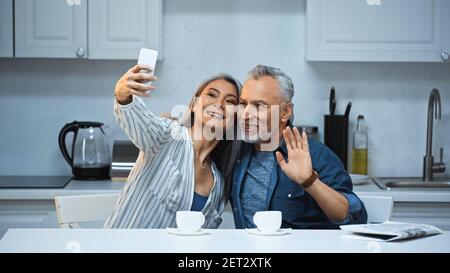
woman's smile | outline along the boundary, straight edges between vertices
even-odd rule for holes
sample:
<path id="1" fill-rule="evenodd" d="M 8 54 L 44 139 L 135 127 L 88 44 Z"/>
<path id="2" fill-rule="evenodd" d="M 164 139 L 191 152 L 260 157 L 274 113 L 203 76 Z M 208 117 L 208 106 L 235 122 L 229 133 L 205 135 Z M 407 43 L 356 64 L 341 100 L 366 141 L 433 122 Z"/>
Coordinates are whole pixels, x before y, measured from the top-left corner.
<path id="1" fill-rule="evenodd" d="M 224 119 L 224 115 L 223 111 L 215 110 L 211 110 L 205 109 L 205 113 L 209 116 L 214 117 L 212 118 Z"/>

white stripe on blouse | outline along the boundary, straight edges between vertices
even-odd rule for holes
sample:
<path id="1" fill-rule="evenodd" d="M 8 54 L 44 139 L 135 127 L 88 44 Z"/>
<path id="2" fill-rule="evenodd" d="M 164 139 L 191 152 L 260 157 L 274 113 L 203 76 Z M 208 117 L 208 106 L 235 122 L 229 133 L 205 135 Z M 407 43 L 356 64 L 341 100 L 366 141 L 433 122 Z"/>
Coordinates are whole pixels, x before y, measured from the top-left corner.
<path id="1" fill-rule="evenodd" d="M 120 126 L 140 151 L 139 155 L 111 215 L 105 222 L 105 228 L 157 228 L 176 227 L 176 211 L 185 210 L 190 210 L 192 204 L 195 184 L 194 159 L 193 145 L 187 128 L 174 121 L 154 115 L 146 106 L 141 98 L 133 96 L 132 102 L 126 105 L 121 105 L 115 99 L 114 106 L 115 117 Z M 220 216 L 224 208 L 223 193 L 224 179 L 213 162 L 212 167 L 214 179 L 214 184 L 207 201 L 202 211 L 205 216 L 204 228 L 217 228 L 223 220 Z"/>

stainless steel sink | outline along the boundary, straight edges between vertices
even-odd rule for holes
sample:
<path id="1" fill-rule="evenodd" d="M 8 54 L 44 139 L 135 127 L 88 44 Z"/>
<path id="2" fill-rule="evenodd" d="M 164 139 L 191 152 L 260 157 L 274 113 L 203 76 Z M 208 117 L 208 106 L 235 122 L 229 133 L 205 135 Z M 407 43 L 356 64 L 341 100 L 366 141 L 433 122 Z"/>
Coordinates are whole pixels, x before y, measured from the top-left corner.
<path id="1" fill-rule="evenodd" d="M 440 149 L 440 162 L 434 162 L 434 158 L 432 153 L 433 147 L 432 143 L 433 137 L 433 119 L 441 119 L 441 102 L 439 90 L 435 88 L 431 91 L 428 102 L 427 126 L 426 151 L 423 162 L 423 177 L 389 177 L 371 178 L 380 189 L 387 190 L 395 189 L 420 190 L 450 190 L 450 177 L 444 178 L 435 177 L 435 173 L 445 173 L 446 169 L 446 166 L 443 159 L 444 155 L 443 148 Z"/>
<path id="2" fill-rule="evenodd" d="M 418 189 L 422 190 L 425 189 L 429 189 L 450 190 L 450 178 L 435 178 L 434 181 L 422 181 L 422 178 L 416 177 L 401 177 L 403 178 L 395 177 L 379 177 L 377 178 L 373 178 L 373 180 L 377 186 L 381 189 L 385 190 L 398 189 Z"/>

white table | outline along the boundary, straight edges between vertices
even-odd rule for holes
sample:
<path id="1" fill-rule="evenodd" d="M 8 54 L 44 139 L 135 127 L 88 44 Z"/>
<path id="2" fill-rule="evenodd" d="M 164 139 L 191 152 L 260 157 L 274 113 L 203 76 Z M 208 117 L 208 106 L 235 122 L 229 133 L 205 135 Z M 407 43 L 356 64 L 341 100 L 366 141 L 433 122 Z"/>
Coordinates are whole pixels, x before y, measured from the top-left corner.
<path id="1" fill-rule="evenodd" d="M 326 252 L 355 252 L 359 253 L 376 252 L 450 252 L 450 231 L 439 235 L 407 241 L 387 243 L 349 238 L 348 233 L 338 230 L 293 230 L 290 234 L 279 236 L 260 236 L 248 234 L 246 230 L 234 230 L 230 229 L 208 230 L 209 234 L 200 236 L 185 236 L 173 235 L 162 229 L 130 229 L 126 230 L 122 229 L 109 230 L 103 229 L 9 229 L 0 242 L 0 252 L 134 252 L 167 253 L 266 253 L 311 252 L 315 253 Z"/>

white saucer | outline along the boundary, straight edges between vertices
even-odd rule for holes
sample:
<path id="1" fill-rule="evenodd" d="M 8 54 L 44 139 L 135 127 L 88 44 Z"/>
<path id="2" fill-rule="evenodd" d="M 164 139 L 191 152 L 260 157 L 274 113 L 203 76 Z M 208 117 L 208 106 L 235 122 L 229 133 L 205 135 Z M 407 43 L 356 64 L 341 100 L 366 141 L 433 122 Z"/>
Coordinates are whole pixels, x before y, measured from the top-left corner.
<path id="1" fill-rule="evenodd" d="M 256 228 L 247 229 L 249 228 L 246 229 L 248 233 L 253 235 L 268 236 L 277 236 L 281 235 L 290 234 L 292 229 L 291 228 L 279 229 L 277 231 L 269 232 L 263 232 Z"/>
<path id="2" fill-rule="evenodd" d="M 368 175 L 357 174 L 351 173 L 349 174 L 352 179 L 353 181 L 353 179 L 356 180 L 364 180 L 369 179 Z"/>
<path id="3" fill-rule="evenodd" d="M 361 185 L 366 184 L 370 182 L 369 180 L 352 180 L 352 184 L 355 185 Z"/>
<path id="4" fill-rule="evenodd" d="M 196 231 L 184 231 L 177 228 L 167 228 L 165 229 L 169 232 L 168 233 L 177 235 L 188 236 L 196 236 L 209 234 L 206 230 L 202 229 L 200 229 Z"/>
<path id="5" fill-rule="evenodd" d="M 351 172 L 350 176 L 354 185 L 363 184 L 369 182 L 369 177 L 367 175 L 353 174 Z"/>

